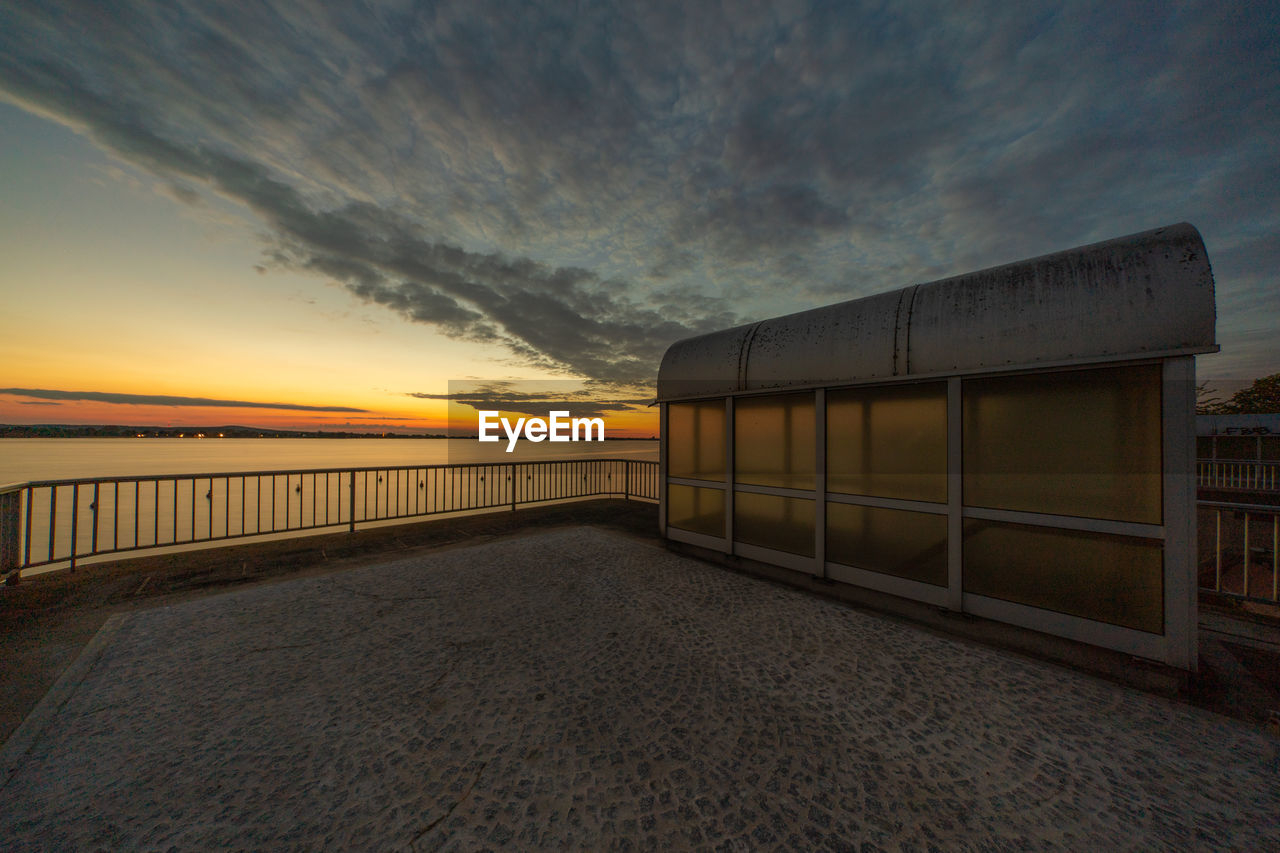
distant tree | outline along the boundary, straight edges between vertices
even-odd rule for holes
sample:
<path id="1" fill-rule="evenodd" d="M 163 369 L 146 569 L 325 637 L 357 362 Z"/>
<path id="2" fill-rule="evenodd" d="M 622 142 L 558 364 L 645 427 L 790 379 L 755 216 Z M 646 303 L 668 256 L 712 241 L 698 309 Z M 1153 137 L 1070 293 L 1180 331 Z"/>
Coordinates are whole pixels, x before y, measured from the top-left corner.
<path id="1" fill-rule="evenodd" d="M 1203 415 L 1221 414 L 1223 402 L 1221 398 L 1215 395 L 1215 391 L 1209 387 L 1207 382 L 1196 385 L 1196 413 Z"/>
<path id="2" fill-rule="evenodd" d="M 1251 386 L 1237 392 L 1226 402 L 1219 404 L 1217 413 L 1234 414 L 1261 414 L 1280 413 L 1280 372 L 1255 380 Z"/>

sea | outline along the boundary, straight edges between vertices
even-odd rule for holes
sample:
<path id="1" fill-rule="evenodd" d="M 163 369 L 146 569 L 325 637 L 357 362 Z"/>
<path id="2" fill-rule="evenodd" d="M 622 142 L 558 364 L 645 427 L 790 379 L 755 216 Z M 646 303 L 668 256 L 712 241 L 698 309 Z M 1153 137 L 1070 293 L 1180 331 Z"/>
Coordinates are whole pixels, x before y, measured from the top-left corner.
<path id="1" fill-rule="evenodd" d="M 486 462 L 537 461 L 556 459 L 609 458 L 658 461 L 658 441 L 649 440 L 608 440 L 601 442 L 518 442 L 515 452 L 505 453 L 506 441 L 484 444 L 475 439 L 360 438 L 342 439 L 256 438 L 9 438 L 0 440 L 0 485 L 33 481 L 89 478 L 391 466 L 415 466 Z"/>

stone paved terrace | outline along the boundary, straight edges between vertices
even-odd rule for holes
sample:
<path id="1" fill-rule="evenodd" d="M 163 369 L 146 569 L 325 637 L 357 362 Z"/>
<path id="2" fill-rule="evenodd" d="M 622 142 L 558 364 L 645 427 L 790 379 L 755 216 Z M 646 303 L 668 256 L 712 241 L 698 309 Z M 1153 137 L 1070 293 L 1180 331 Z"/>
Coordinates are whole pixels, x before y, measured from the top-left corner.
<path id="1" fill-rule="evenodd" d="M 1010 653 L 943 636 L 676 555 L 624 534 L 582 527 L 509 538 L 115 615 L 0 753 L 0 838 L 7 849 L 815 849 L 952 850 L 1051 849 L 1280 849 L 1280 740 L 1244 723 Z"/>

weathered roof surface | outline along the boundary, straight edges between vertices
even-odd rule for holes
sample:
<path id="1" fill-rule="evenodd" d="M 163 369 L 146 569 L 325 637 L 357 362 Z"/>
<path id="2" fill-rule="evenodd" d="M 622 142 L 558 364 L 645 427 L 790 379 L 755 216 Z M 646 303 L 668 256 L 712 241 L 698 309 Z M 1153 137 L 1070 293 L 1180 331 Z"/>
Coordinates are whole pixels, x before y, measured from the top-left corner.
<path id="1" fill-rule="evenodd" d="M 658 378 L 659 401 L 794 386 L 836 385 L 871 380 L 1089 360 L 1113 360 L 1216 350 L 1214 285 L 1206 249 L 1195 227 L 1182 223 L 1082 247 L 691 338 L 673 344 L 664 355 Z"/>

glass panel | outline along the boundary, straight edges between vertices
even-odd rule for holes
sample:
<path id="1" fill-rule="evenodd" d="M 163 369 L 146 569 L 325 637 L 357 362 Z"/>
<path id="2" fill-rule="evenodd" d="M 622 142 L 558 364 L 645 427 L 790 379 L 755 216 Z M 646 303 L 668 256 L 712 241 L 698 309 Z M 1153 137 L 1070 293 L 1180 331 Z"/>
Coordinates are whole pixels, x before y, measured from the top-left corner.
<path id="1" fill-rule="evenodd" d="M 815 525 L 814 500 L 742 492 L 735 492 L 734 537 L 736 541 L 810 557 L 814 555 Z"/>
<path id="2" fill-rule="evenodd" d="M 827 490 L 832 492 L 944 503 L 947 499 L 947 391 L 945 382 L 833 391 L 827 393 Z"/>
<path id="3" fill-rule="evenodd" d="M 941 586 L 947 586 L 947 516 L 828 502 L 827 507 L 827 560 L 834 562 Z"/>
<path id="4" fill-rule="evenodd" d="M 1161 524 L 1161 367 L 1156 365 L 965 380 L 963 384 L 963 439 L 964 499 L 965 505 Z"/>
<path id="5" fill-rule="evenodd" d="M 814 414 L 814 399 L 812 394 L 791 394 L 777 396 L 740 398 L 735 401 L 734 413 L 735 429 L 735 479 L 740 483 L 811 490 L 815 488 L 815 464 L 816 430 Z"/>
<path id="6" fill-rule="evenodd" d="M 1198 436 L 1196 440 L 1196 459 L 1210 459 L 1213 454 L 1213 438 L 1210 436 Z"/>
<path id="7" fill-rule="evenodd" d="M 667 473 L 669 477 L 724 481 L 726 452 L 725 437 L 725 400 L 717 399 L 688 403 L 672 403 L 667 405 Z"/>
<path id="8" fill-rule="evenodd" d="M 1162 547 L 1159 541 L 1095 533 L 966 519 L 964 523 L 964 591 L 1154 633 L 1163 633 Z"/>
<path id="9" fill-rule="evenodd" d="M 718 489 L 700 488 L 669 483 L 668 487 L 667 522 L 669 526 L 693 532 L 721 538 L 725 537 L 725 511 L 724 492 Z"/>

